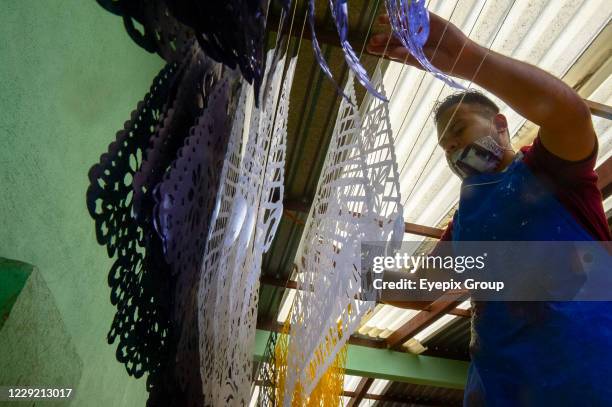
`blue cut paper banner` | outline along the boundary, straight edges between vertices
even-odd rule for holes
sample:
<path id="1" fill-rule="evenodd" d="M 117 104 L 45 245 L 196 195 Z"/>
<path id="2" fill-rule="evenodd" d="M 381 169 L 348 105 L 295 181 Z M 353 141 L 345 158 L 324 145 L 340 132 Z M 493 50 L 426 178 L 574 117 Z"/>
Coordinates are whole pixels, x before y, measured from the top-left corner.
<path id="1" fill-rule="evenodd" d="M 429 35 L 429 13 L 425 6 L 425 0 L 385 0 L 386 7 L 392 29 L 395 35 L 399 38 L 403 45 L 425 70 L 454 88 L 465 89 L 465 87 L 442 72 L 432 64 L 425 55 L 423 49 Z M 349 67 L 355 74 L 360 83 L 374 96 L 384 101 L 389 101 L 386 97 L 377 91 L 373 85 L 366 71 L 348 40 L 348 0 L 329 0 L 333 19 L 338 32 L 346 61 Z M 332 80 L 344 98 L 349 99 L 335 81 L 328 65 L 323 56 L 315 31 L 315 0 L 309 0 L 308 18 L 311 31 L 314 54 L 324 74 Z"/>
<path id="2" fill-rule="evenodd" d="M 430 72 L 437 78 L 443 81 L 450 86 L 461 89 L 466 88 L 442 72 L 432 64 L 425 55 L 423 51 L 423 47 L 428 39 L 430 29 L 429 20 L 429 13 L 425 5 L 425 0 L 386 0 L 386 6 L 390 24 L 394 33 L 400 40 L 402 44 L 426 71 Z"/>
<path id="3" fill-rule="evenodd" d="M 350 68 L 355 74 L 360 83 L 372 94 L 383 101 L 388 102 L 387 98 L 376 90 L 371 81 L 365 69 L 360 63 L 356 54 L 348 40 L 348 11 L 347 0 L 329 0 L 333 19 L 339 35 L 341 45 L 343 49 L 346 61 Z M 322 54 L 319 43 L 316 37 L 315 26 L 315 9 L 314 0 L 309 0 L 308 20 L 312 35 L 312 41 L 315 57 L 324 73 L 327 76 L 333 81 L 339 93 L 350 103 L 350 98 L 340 88 L 335 81 L 329 67 Z"/>

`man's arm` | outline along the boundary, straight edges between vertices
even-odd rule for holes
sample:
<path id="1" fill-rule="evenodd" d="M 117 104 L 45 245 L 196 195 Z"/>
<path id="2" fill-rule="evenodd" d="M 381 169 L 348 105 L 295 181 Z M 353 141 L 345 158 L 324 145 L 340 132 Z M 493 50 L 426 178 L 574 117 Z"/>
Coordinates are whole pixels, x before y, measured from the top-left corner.
<path id="1" fill-rule="evenodd" d="M 430 35 L 423 51 L 434 65 L 444 72 L 474 82 L 497 96 L 524 117 L 540 126 L 540 138 L 545 148 L 556 156 L 569 161 L 577 161 L 588 157 L 593 151 L 596 145 L 596 138 L 589 109 L 580 96 L 567 85 L 552 75 L 534 66 L 488 50 L 468 38 L 455 26 L 437 15 L 430 13 Z M 421 68 L 418 63 L 394 36 L 389 43 L 386 54 L 389 58 Z M 368 52 L 380 55 L 385 49 L 390 34 L 379 34 L 372 36 L 368 45 Z M 378 21 L 388 25 L 388 17 L 382 16 Z"/>

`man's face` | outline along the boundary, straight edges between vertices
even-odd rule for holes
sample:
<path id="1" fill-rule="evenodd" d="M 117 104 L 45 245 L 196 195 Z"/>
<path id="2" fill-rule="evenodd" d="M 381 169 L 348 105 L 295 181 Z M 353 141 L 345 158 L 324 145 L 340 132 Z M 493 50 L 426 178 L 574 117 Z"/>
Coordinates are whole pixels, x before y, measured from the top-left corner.
<path id="1" fill-rule="evenodd" d="M 446 109 L 440 117 L 437 123 L 438 143 L 445 152 L 447 157 L 455 151 L 464 147 L 476 140 L 489 135 L 495 132 L 495 127 L 492 119 L 483 110 L 483 108 L 477 105 L 461 103 L 453 105 Z"/>

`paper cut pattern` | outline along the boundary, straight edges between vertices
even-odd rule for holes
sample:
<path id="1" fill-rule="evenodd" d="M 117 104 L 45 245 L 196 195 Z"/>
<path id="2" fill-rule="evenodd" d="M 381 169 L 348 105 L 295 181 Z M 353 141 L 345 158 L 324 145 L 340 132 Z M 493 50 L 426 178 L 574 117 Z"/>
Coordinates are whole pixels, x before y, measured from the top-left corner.
<path id="1" fill-rule="evenodd" d="M 109 343 L 117 343 L 117 358 L 135 378 L 147 374 L 148 406 L 182 405 L 187 406 L 216 405 L 217 401 L 248 397 L 251 371 L 243 370 L 250 362 L 254 335 L 261 256 L 269 247 L 282 213 L 287 111 L 295 63 L 293 59 L 285 75 L 283 61 L 273 75 L 273 89 L 260 108 L 247 103 L 254 91 L 238 70 L 233 70 L 208 58 L 193 40 L 181 53 L 181 60 L 167 65 L 156 78 L 149 92 L 89 174 L 90 186 L 87 192 L 87 208 L 95 221 L 97 240 L 114 260 L 108 279 L 111 290 L 111 300 L 117 310 L 108 338 Z M 209 332 L 200 328 L 213 329 L 225 341 L 207 342 Z M 210 252 L 220 235 L 223 240 L 217 250 L 222 258 L 215 258 Z M 213 376 L 201 376 L 208 367 L 200 364 L 212 360 Z M 243 144 L 245 126 L 249 136 Z M 208 314 L 207 301 L 214 305 Z M 223 265 L 210 265 L 219 260 Z"/>
<path id="2" fill-rule="evenodd" d="M 387 104 L 371 95 L 366 96 L 361 112 L 357 110 L 352 75 L 349 76 L 344 92 L 351 98 L 341 103 L 309 219 L 298 254 L 297 291 L 290 319 L 291 335 L 287 355 L 287 374 L 282 402 L 284 406 L 290 406 L 296 386 L 300 385 L 306 395 L 311 394 L 321 378 L 328 370 L 351 334 L 357 328 L 361 318 L 372 308 L 374 303 L 357 299 L 361 291 L 360 243 L 365 241 L 398 242 L 403 239 L 403 218 L 398 174 Z M 376 70 L 374 81 L 378 91 L 384 95 L 380 70 Z"/>
<path id="3" fill-rule="evenodd" d="M 252 368 L 251 364 L 254 341 L 262 254 L 268 250 L 282 214 L 282 208 L 286 139 L 286 129 L 290 92 L 296 61 L 292 59 L 283 79 L 283 69 L 275 69 L 272 77 L 265 79 L 272 82 L 273 95 L 281 95 L 277 98 L 269 97 L 262 108 L 254 107 L 250 110 L 250 121 L 244 130 L 241 119 L 249 114 L 239 110 L 231 137 L 223 170 L 222 182 L 213 217 L 213 224 L 205 251 L 199 290 L 199 318 L 201 367 L 204 395 L 209 397 L 213 405 L 248 405 L 250 397 Z M 243 131 L 248 135 L 243 143 Z"/>

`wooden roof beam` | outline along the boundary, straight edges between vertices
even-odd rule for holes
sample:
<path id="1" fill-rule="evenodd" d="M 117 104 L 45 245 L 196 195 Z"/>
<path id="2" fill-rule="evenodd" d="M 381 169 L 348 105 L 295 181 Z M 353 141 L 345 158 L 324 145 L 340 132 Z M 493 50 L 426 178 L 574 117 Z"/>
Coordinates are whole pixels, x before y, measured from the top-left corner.
<path id="1" fill-rule="evenodd" d="M 468 291 L 448 291 L 436 300 L 425 310 L 421 311 L 393 333 L 387 339 L 387 344 L 389 348 L 401 350 L 403 344 L 419 332 L 426 328 L 451 310 L 456 307 L 456 303 L 465 300 L 469 295 Z"/>
<path id="2" fill-rule="evenodd" d="M 352 397 L 347 404 L 347 407 L 355 407 L 359 406 L 364 397 L 371 386 L 374 380 L 373 378 L 367 377 L 362 377 L 356 388 Z"/>
<path id="3" fill-rule="evenodd" d="M 293 280 L 284 281 L 267 275 L 269 273 L 262 273 L 260 280 L 261 284 L 278 287 L 292 289 L 298 289 L 297 282 Z M 417 310 L 428 310 L 431 306 L 433 302 L 417 301 L 407 301 L 405 302 L 401 302 L 401 308 Z M 462 302 L 455 302 L 455 307 L 449 310 L 448 314 L 467 318 L 471 316 L 471 311 L 468 309 L 455 308 Z"/>

